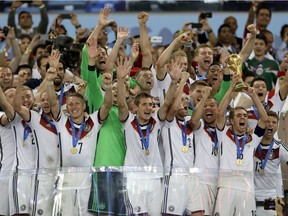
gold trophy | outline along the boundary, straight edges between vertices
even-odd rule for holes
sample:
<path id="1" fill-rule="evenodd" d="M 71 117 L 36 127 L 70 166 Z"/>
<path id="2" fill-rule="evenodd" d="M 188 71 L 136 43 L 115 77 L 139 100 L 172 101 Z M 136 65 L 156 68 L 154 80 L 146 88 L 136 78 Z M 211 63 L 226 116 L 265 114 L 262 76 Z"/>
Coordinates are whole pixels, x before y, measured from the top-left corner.
<path id="1" fill-rule="evenodd" d="M 242 58 L 237 54 L 230 54 L 227 60 L 227 65 L 229 69 L 229 70 L 233 71 L 234 75 L 238 75 L 240 77 L 240 81 L 237 82 L 233 90 L 233 91 L 238 92 L 242 92 L 244 90 L 248 90 L 248 86 L 243 82 L 242 77 Z"/>

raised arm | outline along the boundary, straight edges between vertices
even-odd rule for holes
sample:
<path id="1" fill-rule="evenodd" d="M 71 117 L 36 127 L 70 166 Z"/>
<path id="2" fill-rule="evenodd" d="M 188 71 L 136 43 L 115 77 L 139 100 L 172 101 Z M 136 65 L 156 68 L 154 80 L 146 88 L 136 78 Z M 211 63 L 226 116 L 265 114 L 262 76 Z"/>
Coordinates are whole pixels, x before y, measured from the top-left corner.
<path id="1" fill-rule="evenodd" d="M 0 86 L 0 105 L 4 112 L 5 112 L 6 116 L 3 116 L 1 119 L 1 125 L 7 125 L 9 121 L 13 119 L 15 114 L 14 110 L 11 104 L 9 104 L 4 93 L 3 92 L 2 88 Z M 2 72 L 1 74 L 0 72 L 0 76 L 3 76 Z"/>
<path id="2" fill-rule="evenodd" d="M 181 72 L 183 69 L 184 65 L 180 66 L 182 65 L 178 62 L 173 61 L 175 60 L 171 60 L 171 69 L 169 73 L 171 78 L 171 81 L 166 95 L 164 101 L 161 105 L 158 111 L 158 116 L 161 121 L 164 121 L 166 118 L 168 111 L 169 107 L 172 103 L 177 89 L 177 84 L 178 82 L 181 78 Z"/>
<path id="3" fill-rule="evenodd" d="M 246 27 L 248 28 L 246 29 L 250 32 L 250 36 L 245 44 L 241 50 L 239 54 L 242 59 L 242 62 L 246 61 L 246 60 L 250 55 L 253 50 L 255 38 L 256 38 L 257 28 L 256 30 L 256 25 L 252 24 Z"/>
<path id="4" fill-rule="evenodd" d="M 40 21 L 37 27 L 37 33 L 44 34 L 46 33 L 49 21 L 48 18 L 48 16 L 46 8 L 42 1 L 43 0 L 34 0 L 32 4 L 34 6 L 35 6 L 39 7 L 40 11 Z"/>
<path id="5" fill-rule="evenodd" d="M 57 70 L 59 62 L 60 56 L 60 52 L 57 50 L 52 50 L 51 54 L 49 58 L 49 63 L 50 67 L 47 71 L 46 76 L 46 91 L 48 95 L 48 98 L 50 105 L 53 118 L 57 118 L 59 116 L 60 110 L 61 109 L 58 103 L 57 97 L 54 86 L 54 80 L 57 76 Z"/>
<path id="6" fill-rule="evenodd" d="M 133 67 L 133 65 L 139 54 L 139 43 L 135 42 L 134 42 L 132 46 L 130 51 L 130 55 L 128 65 L 129 66 Z"/>
<path id="7" fill-rule="evenodd" d="M 209 23 L 207 18 L 203 19 L 199 22 L 202 23 L 203 27 L 201 28 L 206 31 L 208 36 L 208 40 L 207 44 L 209 42 L 211 47 L 215 46 L 216 42 L 217 44 L 217 39 L 214 33 L 212 28 Z"/>
<path id="8" fill-rule="evenodd" d="M 286 99 L 288 92 L 288 74 L 287 70 L 288 66 L 288 58 L 284 58 L 284 60 L 282 62 L 280 67 L 282 71 L 283 70 L 287 72 L 285 72 L 285 77 L 283 85 L 280 87 L 279 92 L 280 96 L 282 100 Z"/>
<path id="9" fill-rule="evenodd" d="M 108 17 L 110 13 L 110 9 L 108 7 L 104 7 L 106 8 L 101 9 L 98 17 L 98 23 L 89 37 L 89 38 L 91 37 L 98 38 L 100 32 L 103 28 L 107 26 L 112 22 L 113 22 L 112 20 L 108 20 Z"/>
<path id="10" fill-rule="evenodd" d="M 267 112 L 266 111 L 258 96 L 257 96 L 252 87 L 249 87 L 247 91 L 243 91 L 250 96 L 254 103 L 259 114 L 258 126 L 262 128 L 265 128 L 266 126 L 266 122 L 268 118 Z"/>
<path id="11" fill-rule="evenodd" d="M 255 17 L 257 6 L 258 5 L 257 1 L 253 1 L 249 9 L 247 20 L 245 26 L 245 28 L 249 25 L 253 24 L 255 19 Z"/>
<path id="12" fill-rule="evenodd" d="M 103 105 L 100 108 L 100 119 L 102 122 L 105 121 L 108 116 L 110 108 L 112 107 L 112 75 L 108 73 L 104 73 L 102 79 L 103 86 L 105 90 L 105 93 Z"/>
<path id="13" fill-rule="evenodd" d="M 180 43 L 181 44 L 183 44 L 189 41 L 190 39 L 186 33 L 184 33 L 180 35 L 164 50 L 164 51 L 161 55 L 156 63 L 156 69 L 157 73 L 156 76 L 158 80 L 163 80 L 165 77 L 167 72 L 165 66 L 165 65 L 168 61 L 170 57 L 173 52 L 174 48 Z"/>
<path id="14" fill-rule="evenodd" d="M 128 27 L 120 27 L 122 26 L 118 27 L 117 35 L 117 39 L 110 54 L 109 55 L 107 61 L 106 68 L 105 72 L 106 72 L 112 75 L 112 70 L 116 59 L 121 45 L 126 38 L 127 38 L 129 34 L 129 30 Z"/>
<path id="15" fill-rule="evenodd" d="M 13 27 L 15 29 L 16 35 L 17 38 L 20 35 L 17 35 L 18 31 L 17 26 L 15 20 L 15 13 L 16 9 L 22 5 L 22 2 L 18 0 L 14 0 L 11 6 L 10 7 L 9 13 L 8 16 L 8 23 L 7 21 L 8 26 Z"/>
<path id="16" fill-rule="evenodd" d="M 13 53 L 13 58 L 9 64 L 10 68 L 11 67 L 13 74 L 17 71 L 18 66 L 22 56 L 21 51 L 15 36 L 15 32 L 13 26 L 11 29 L 10 27 L 8 34 L 6 38 L 9 39 L 10 42 L 12 47 Z"/>
<path id="17" fill-rule="evenodd" d="M 123 122 L 127 119 L 129 112 L 128 106 L 126 100 L 126 93 L 125 78 L 130 72 L 131 66 L 128 66 L 128 63 L 126 59 L 124 62 L 122 57 L 119 57 L 121 58 L 117 60 L 117 98 L 118 106 L 119 110 L 118 115 L 120 121 Z"/>
<path id="18" fill-rule="evenodd" d="M 224 128 L 226 121 L 225 114 L 226 110 L 232 99 L 232 95 L 233 89 L 236 83 L 236 79 L 234 78 L 232 83 L 231 83 L 230 87 L 223 98 L 217 110 L 216 119 L 216 125 L 219 130 L 222 130 Z"/>
<path id="19" fill-rule="evenodd" d="M 152 54 L 150 48 L 151 46 L 148 34 L 146 23 L 149 18 L 149 14 L 145 12 L 140 12 L 138 15 L 138 21 L 140 28 L 140 46 L 143 58 L 142 59 L 142 67 L 150 68 L 152 64 Z"/>
<path id="20" fill-rule="evenodd" d="M 179 104 L 180 106 L 183 90 L 184 86 L 186 82 L 190 75 L 188 72 L 182 72 L 181 75 L 181 79 L 178 85 L 174 98 L 172 105 L 169 108 L 166 118 L 167 121 L 172 121 L 177 113 L 179 109 Z"/>
<path id="21" fill-rule="evenodd" d="M 192 117 L 191 118 L 189 122 L 190 128 L 197 129 L 200 127 L 200 119 L 202 118 L 204 110 L 204 106 L 206 101 L 211 94 L 212 88 L 208 86 L 205 86 L 204 90 L 204 94 L 201 100 L 196 106 L 193 111 Z"/>
<path id="22" fill-rule="evenodd" d="M 13 102 L 13 107 L 15 111 L 19 114 L 24 121 L 29 121 L 30 119 L 30 112 L 28 108 L 22 105 L 22 93 L 21 93 L 23 85 L 26 81 L 28 76 L 28 72 L 24 71 L 23 73 L 19 74 L 18 83 L 17 88 L 16 86 L 16 91 L 15 96 Z"/>

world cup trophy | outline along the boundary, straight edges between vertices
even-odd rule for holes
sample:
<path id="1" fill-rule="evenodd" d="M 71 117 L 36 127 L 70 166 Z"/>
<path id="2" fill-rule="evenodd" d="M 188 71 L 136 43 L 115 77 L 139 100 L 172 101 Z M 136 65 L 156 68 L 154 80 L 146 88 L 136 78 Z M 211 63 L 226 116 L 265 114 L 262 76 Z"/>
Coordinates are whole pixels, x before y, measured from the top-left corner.
<path id="1" fill-rule="evenodd" d="M 227 59 L 227 65 L 230 70 L 233 71 L 234 75 L 238 75 L 240 77 L 240 81 L 237 82 L 233 90 L 233 91 L 238 92 L 242 92 L 244 90 L 248 90 L 248 86 L 243 82 L 242 77 L 242 58 L 237 54 L 231 54 Z"/>

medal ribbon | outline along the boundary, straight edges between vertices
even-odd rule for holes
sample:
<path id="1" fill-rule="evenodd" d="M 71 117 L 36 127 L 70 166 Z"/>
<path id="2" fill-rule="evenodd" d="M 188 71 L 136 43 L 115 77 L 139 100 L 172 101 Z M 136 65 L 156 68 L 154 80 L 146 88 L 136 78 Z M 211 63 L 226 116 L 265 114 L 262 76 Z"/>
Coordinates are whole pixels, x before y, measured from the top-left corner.
<path id="1" fill-rule="evenodd" d="M 184 148 L 185 147 L 187 143 L 187 132 L 186 127 L 187 129 L 187 123 L 185 119 L 184 120 L 184 124 L 182 128 L 182 125 L 178 122 L 180 121 L 176 120 L 178 124 L 179 128 L 180 127 L 182 135 L 182 140 Z"/>
<path id="2" fill-rule="evenodd" d="M 259 114 L 257 109 L 255 105 L 253 103 L 252 107 L 257 120 L 259 120 Z M 263 105 L 264 107 L 266 109 L 267 104 L 265 101 Z"/>
<path id="3" fill-rule="evenodd" d="M 194 110 L 195 108 L 190 99 L 188 99 L 188 105 L 191 110 Z"/>
<path id="4" fill-rule="evenodd" d="M 84 118 L 78 131 L 78 133 L 76 137 L 75 135 L 75 127 L 73 122 L 71 118 L 69 118 L 70 124 L 71 124 L 72 134 L 72 144 L 74 148 L 76 147 L 82 133 L 84 126 L 85 119 Z"/>
<path id="5" fill-rule="evenodd" d="M 146 128 L 146 138 L 144 138 L 140 125 L 136 116 L 135 118 L 137 126 L 137 129 L 140 136 L 141 137 L 141 141 L 144 146 L 145 150 L 148 150 L 149 146 L 150 129 L 151 126 L 150 121 Z"/>
<path id="6" fill-rule="evenodd" d="M 27 138 L 30 132 L 31 134 L 32 131 L 28 124 L 25 122 L 24 127 L 24 136 L 23 140 L 24 138 L 24 142 Z"/>
<path id="7" fill-rule="evenodd" d="M 43 113 L 42 114 L 43 118 L 47 121 L 53 130 L 57 133 L 57 130 L 55 126 L 49 118 Z"/>
<path id="8" fill-rule="evenodd" d="M 234 131 L 233 132 L 236 144 L 237 150 L 237 159 L 241 159 L 241 157 L 240 157 L 242 154 L 244 150 L 246 141 L 246 133 L 244 133 L 242 140 L 242 148 L 240 148 L 238 136 L 236 135 Z"/>
<path id="9" fill-rule="evenodd" d="M 209 127 L 206 128 L 208 128 L 207 132 L 208 131 L 213 138 L 214 136 L 214 145 L 213 150 L 216 151 L 218 150 L 218 139 L 216 131 L 211 131 Z"/>
<path id="10" fill-rule="evenodd" d="M 260 155 L 261 163 L 261 169 L 264 169 L 268 160 L 269 156 L 271 153 L 274 143 L 274 137 L 270 145 L 264 160 L 263 162 L 262 157 L 262 149 L 260 145 L 258 146 L 258 150 Z"/>
<path id="11" fill-rule="evenodd" d="M 64 85 L 62 85 L 59 98 L 58 103 L 59 103 L 59 107 L 61 108 L 63 101 L 64 89 Z"/>

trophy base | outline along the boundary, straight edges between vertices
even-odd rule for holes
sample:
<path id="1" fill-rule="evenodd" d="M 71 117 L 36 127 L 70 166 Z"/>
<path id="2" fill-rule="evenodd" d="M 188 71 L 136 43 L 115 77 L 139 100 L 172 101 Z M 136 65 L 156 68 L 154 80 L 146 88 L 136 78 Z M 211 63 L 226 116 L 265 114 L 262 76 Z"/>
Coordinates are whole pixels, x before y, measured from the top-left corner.
<path id="1" fill-rule="evenodd" d="M 237 82 L 233 90 L 235 92 L 242 92 L 244 90 L 248 90 L 248 86 L 243 82 Z"/>

